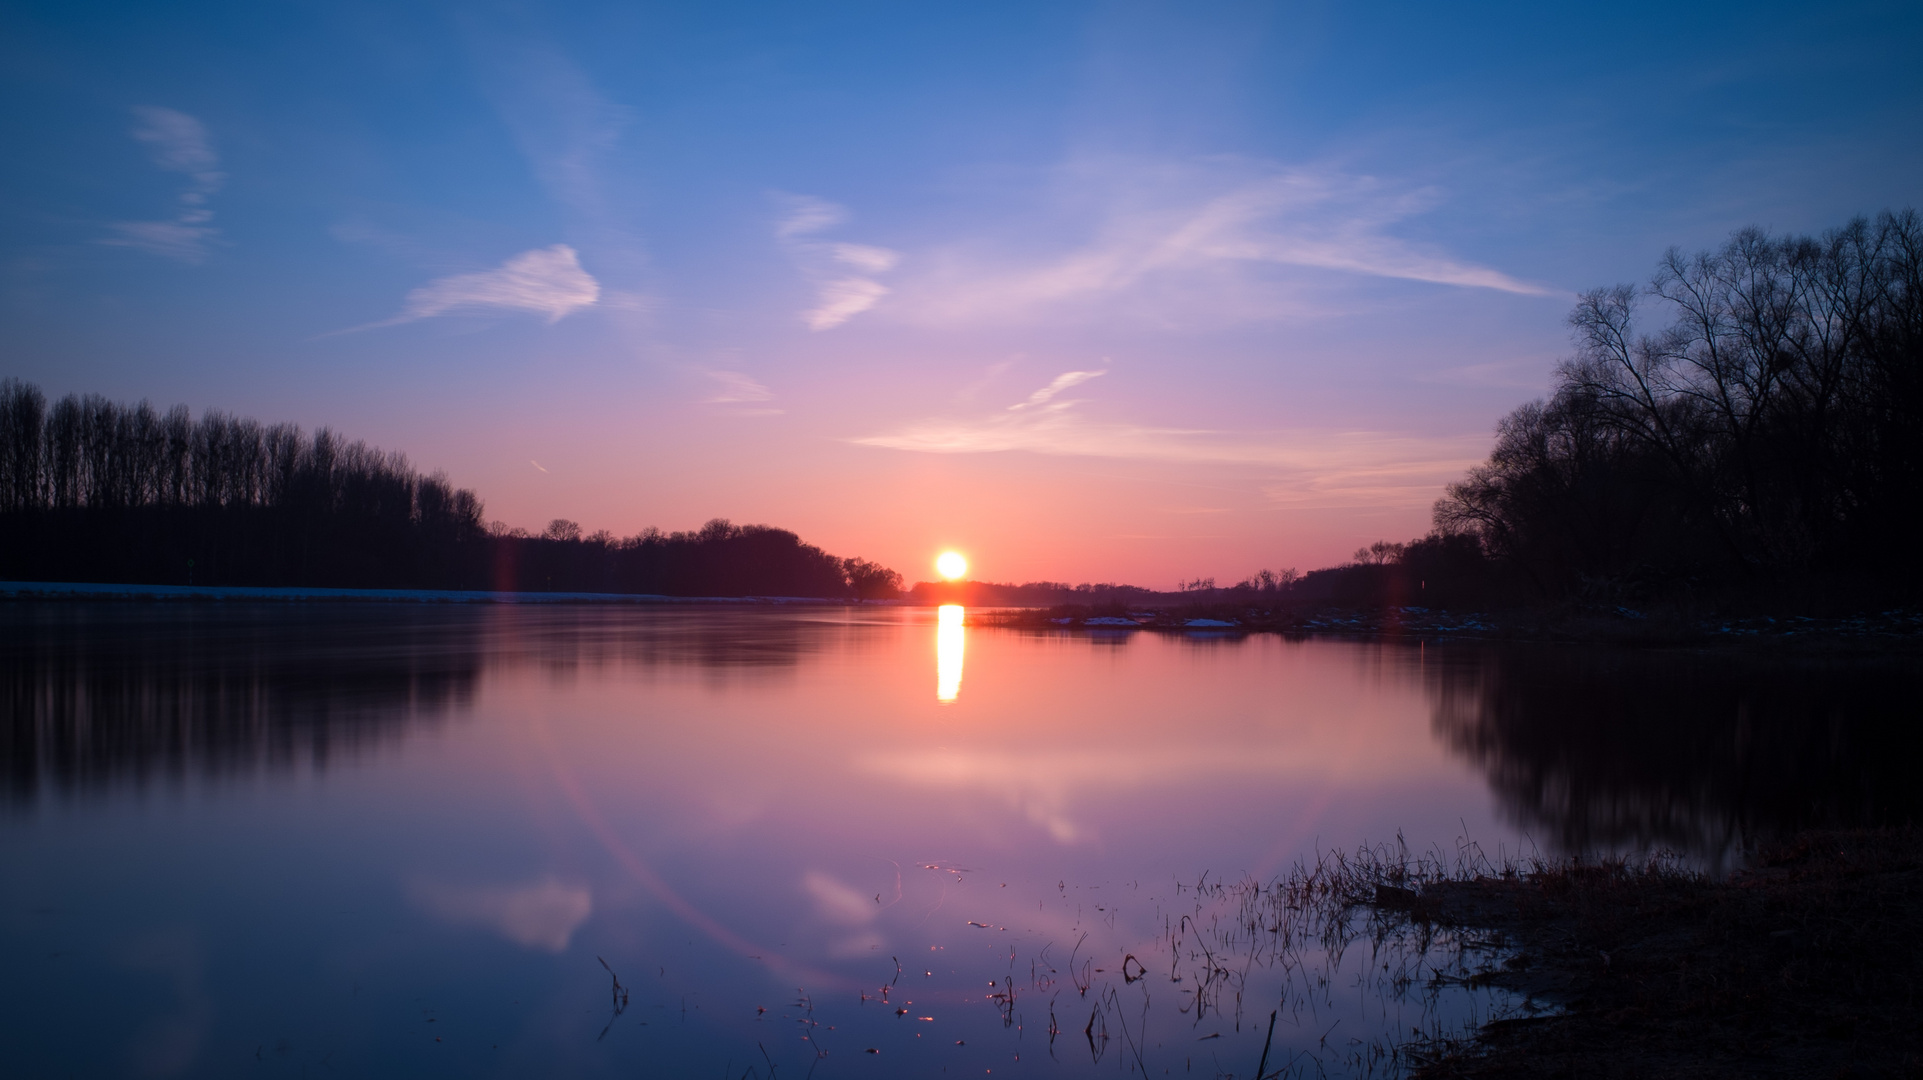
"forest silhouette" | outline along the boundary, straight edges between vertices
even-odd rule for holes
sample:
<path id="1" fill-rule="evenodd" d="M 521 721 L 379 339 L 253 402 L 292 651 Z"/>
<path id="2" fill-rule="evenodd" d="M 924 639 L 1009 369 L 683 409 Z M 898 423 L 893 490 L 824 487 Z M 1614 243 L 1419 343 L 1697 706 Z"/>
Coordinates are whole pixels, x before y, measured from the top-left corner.
<path id="1" fill-rule="evenodd" d="M 896 595 L 900 575 L 867 559 L 834 557 L 786 530 L 714 519 L 698 530 L 666 533 L 654 528 L 625 539 L 602 532 L 587 536 L 571 521 L 555 520 L 539 535 L 484 522 L 482 500 L 440 474 L 420 475 L 403 456 L 344 439 L 326 428 L 309 435 L 293 424 L 265 424 L 210 409 L 196 420 L 184 405 L 160 413 L 145 401 L 128 407 L 96 395 L 70 395 L 50 405 L 33 385 L 11 379 L 0 382 L 0 577 L 15 580 L 159 584 L 591 592 L 688 596 L 789 596 L 819 598 L 872 598 Z"/>

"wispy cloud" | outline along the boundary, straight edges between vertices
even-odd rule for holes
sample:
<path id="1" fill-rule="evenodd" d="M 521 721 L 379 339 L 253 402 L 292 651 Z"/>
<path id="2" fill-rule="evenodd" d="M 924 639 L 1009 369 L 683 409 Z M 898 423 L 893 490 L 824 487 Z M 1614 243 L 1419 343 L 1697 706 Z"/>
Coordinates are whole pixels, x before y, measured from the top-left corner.
<path id="1" fill-rule="evenodd" d="M 477 8 L 454 17 L 472 57 L 479 88 L 488 99 L 560 218 L 564 236 L 579 245 L 591 260 L 602 283 L 598 306 L 614 324 L 633 334 L 645 333 L 658 304 L 647 288 L 653 269 L 632 177 L 645 165 L 623 141 L 638 115 L 636 108 L 610 98 L 589 70 L 552 38 L 537 12 Z"/>
<path id="2" fill-rule="evenodd" d="M 563 243 L 518 254 L 492 270 L 443 277 L 410 292 L 401 313 L 391 318 L 323 336 L 387 327 L 464 310 L 499 309 L 543 314 L 550 325 L 573 312 L 596 304 L 602 293 L 598 282 L 581 267 L 575 249 Z"/>
<path id="3" fill-rule="evenodd" d="M 634 109 L 606 99 L 580 65 L 537 32 L 527 36 L 499 33 L 475 20 L 468 23 L 468 41 L 485 69 L 481 82 L 538 180 L 557 204 L 595 228 L 626 233 L 628 223 L 608 180 L 608 160 L 618 147 L 622 132 L 634 121 Z M 617 240 L 624 245 L 633 238 L 623 235 Z"/>
<path id="4" fill-rule="evenodd" d="M 1042 454 L 1182 463 L 1250 466 L 1270 474 L 1262 489 L 1270 506 L 1295 508 L 1327 505 L 1400 507 L 1425 505 L 1487 451 L 1488 436 L 1422 437 L 1353 430 L 1305 429 L 1259 433 L 1147 426 L 1090 418 L 1082 408 L 1086 399 L 1060 399 L 1062 391 L 1105 373 L 1068 371 L 1017 404 L 987 415 L 918 421 L 891 431 L 849 439 L 854 444 L 912 452 L 961 454 L 1021 451 Z"/>
<path id="5" fill-rule="evenodd" d="M 818 198 L 807 196 L 789 196 L 784 199 L 789 210 L 776 227 L 776 237 L 783 239 L 804 236 L 823 231 L 845 222 L 848 216 L 845 208 Z"/>
<path id="6" fill-rule="evenodd" d="M 1396 193 L 1372 178 L 1293 169 L 1211 200 L 1164 242 L 1171 253 L 1192 253 L 1201 257 L 1274 263 L 1529 295 L 1545 295 L 1552 291 L 1392 236 L 1387 227 L 1432 205 L 1436 197 L 1427 191 Z"/>
<path id="7" fill-rule="evenodd" d="M 732 371 L 708 371 L 707 376 L 721 385 L 716 396 L 704 400 L 708 403 L 721 404 L 763 402 L 773 400 L 774 394 L 769 388 L 746 374 Z"/>
<path id="8" fill-rule="evenodd" d="M 410 292 L 400 313 L 385 320 L 321 334 L 321 338 L 387 327 L 462 311 L 494 309 L 542 314 L 550 325 L 578 310 L 596 305 L 603 293 L 598 282 L 581 267 L 575 250 L 564 243 L 530 251 L 512 257 L 494 269 L 439 278 Z"/>
<path id="9" fill-rule="evenodd" d="M 718 392 L 712 397 L 703 400 L 705 404 L 723 406 L 718 411 L 726 415 L 740 417 L 770 416 L 783 414 L 786 410 L 762 404 L 773 400 L 775 396 L 770 388 L 744 373 L 721 370 L 703 372 L 719 385 Z"/>
<path id="10" fill-rule="evenodd" d="M 1286 167 L 1238 162 L 1187 166 L 1112 162 L 1066 168 L 1060 184 L 1072 192 L 1059 216 L 1085 218 L 1084 240 L 1047 252 L 1021 237 L 1008 237 L 999 251 L 982 243 L 957 244 L 918 259 L 927 271 L 900 283 L 897 310 L 906 318 L 944 323 L 1019 318 L 1070 305 L 1125 301 L 1137 314 L 1264 318 L 1309 310 L 1302 297 L 1370 279 L 1389 279 L 1530 295 L 1553 295 L 1555 291 L 1398 235 L 1398 226 L 1441 205 L 1441 193 L 1323 167 Z"/>
<path id="11" fill-rule="evenodd" d="M 1061 392 L 1107 373 L 1106 371 L 1071 371 L 1058 376 L 1048 385 L 1036 391 L 1027 399 L 1008 407 L 1010 411 L 1019 411 L 1045 405 Z M 1060 408 L 1073 404 L 1073 402 L 1062 402 L 1055 407 Z"/>
<path id="12" fill-rule="evenodd" d="M 1024 399 L 992 414 L 956 419 L 931 419 L 909 424 L 889 432 L 850 439 L 858 445 L 931 453 L 978 453 L 1020 450 L 1043 453 L 1114 457 L 1164 456 L 1166 451 L 1144 454 L 1149 444 L 1189 436 L 1205 436 L 1210 432 L 1135 427 L 1089 420 L 1074 410 L 1084 399 L 1057 399 L 1063 391 L 1106 373 L 1099 371 L 1068 371 Z"/>
<path id="13" fill-rule="evenodd" d="M 815 331 L 829 330 L 868 310 L 891 291 L 875 278 L 895 268 L 900 255 L 889 249 L 867 245 L 816 240 L 810 237 L 847 221 L 845 208 L 810 196 L 788 196 L 786 214 L 777 225 L 775 234 L 806 275 L 817 283 L 817 305 L 801 314 L 804 322 Z"/>
<path id="14" fill-rule="evenodd" d="M 134 248 L 189 264 L 199 264 L 207 258 L 210 239 L 218 233 L 218 229 L 206 225 L 173 221 L 150 221 L 146 222 L 117 222 L 110 225 L 114 235 L 98 240 L 102 245 Z"/>
<path id="15" fill-rule="evenodd" d="M 190 115 L 164 107 L 142 106 L 132 110 L 139 123 L 131 133 L 133 138 L 149 146 L 153 163 L 163 170 L 187 175 L 190 185 L 178 196 L 182 208 L 169 220 L 112 223 L 113 235 L 99 241 L 106 245 L 131 247 L 188 263 L 199 263 L 207 257 L 209 242 L 219 231 L 210 224 L 213 214 L 206 204 L 227 180 L 204 124 Z"/>
<path id="16" fill-rule="evenodd" d="M 1547 373 L 1553 368 L 1553 361 L 1532 359 L 1493 361 L 1458 366 L 1412 375 L 1414 381 L 1423 383 L 1511 389 L 1542 389 L 1546 382 Z"/>
<path id="17" fill-rule="evenodd" d="M 133 131 L 133 137 L 151 147 L 155 164 L 165 170 L 187 174 L 197 187 L 181 198 L 183 202 L 197 203 L 220 188 L 227 177 L 219 169 L 219 161 L 205 127 L 198 119 L 175 110 L 162 107 L 142 106 L 132 110 L 142 124 Z"/>
<path id="18" fill-rule="evenodd" d="M 600 297 L 599 283 L 581 267 L 576 251 L 567 244 L 557 244 L 548 248 L 531 250 L 510 258 L 494 270 L 449 276 L 420 287 L 409 294 L 404 314 L 407 319 L 428 318 L 461 309 L 497 307 L 545 314 L 550 324 L 577 310 L 594 305 Z"/>

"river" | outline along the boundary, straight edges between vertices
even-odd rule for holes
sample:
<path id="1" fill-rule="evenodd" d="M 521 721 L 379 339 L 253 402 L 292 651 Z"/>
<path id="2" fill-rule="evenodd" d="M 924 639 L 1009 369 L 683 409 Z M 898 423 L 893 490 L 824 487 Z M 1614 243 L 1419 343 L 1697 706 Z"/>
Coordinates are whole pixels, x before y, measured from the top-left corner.
<path id="1" fill-rule="evenodd" d="M 1454 979 L 1485 942 L 1377 942 L 1364 914 L 1299 934 L 1277 879 L 1360 848 L 1460 867 L 1581 852 L 1668 852 L 1708 870 L 1728 869 L 1759 838 L 1809 825 L 1872 824 L 1915 815 L 1907 749 L 1914 670 L 1869 660 L 1137 631 L 1039 632 L 971 626 L 963 613 L 904 608 L 21 603 L 0 606 L 0 699 L 6 711 L 0 793 L 0 1051 L 16 1076 L 693 1076 L 1236 1075 L 1392 1075 L 1399 1038 L 1456 1031 L 1527 1005 Z"/>

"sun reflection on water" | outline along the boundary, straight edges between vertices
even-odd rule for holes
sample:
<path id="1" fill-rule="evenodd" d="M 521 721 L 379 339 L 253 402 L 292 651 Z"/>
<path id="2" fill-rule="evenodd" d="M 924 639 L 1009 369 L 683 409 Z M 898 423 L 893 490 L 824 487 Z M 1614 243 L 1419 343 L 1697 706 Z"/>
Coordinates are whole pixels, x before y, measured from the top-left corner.
<path id="1" fill-rule="evenodd" d="M 960 605 L 943 605 L 938 608 L 938 620 L 936 645 L 938 668 L 938 701 L 945 704 L 957 700 L 963 669 L 964 643 L 964 608 Z"/>

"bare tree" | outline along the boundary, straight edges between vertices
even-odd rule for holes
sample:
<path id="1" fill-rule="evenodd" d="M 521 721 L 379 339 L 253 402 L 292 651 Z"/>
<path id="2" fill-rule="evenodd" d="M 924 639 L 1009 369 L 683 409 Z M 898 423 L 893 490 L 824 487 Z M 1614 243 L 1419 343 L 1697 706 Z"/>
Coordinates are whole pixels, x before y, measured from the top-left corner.
<path id="1" fill-rule="evenodd" d="M 1475 531 L 1493 551 L 1551 573 L 1621 572 L 1636 565 L 1722 565 L 1739 574 L 1801 572 L 1833 565 L 1897 523 L 1915 527 L 1912 492 L 1923 460 L 1916 429 L 1923 368 L 1918 346 L 1923 298 L 1917 271 L 1923 236 L 1916 214 L 1908 211 L 1853 221 L 1820 237 L 1773 237 L 1757 229 L 1741 230 L 1719 249 L 1692 255 L 1670 250 L 1645 288 L 1618 286 L 1584 293 L 1570 317 L 1576 352 L 1558 370 L 1555 394 L 1505 417 L 1491 459 L 1452 488 L 1436 509 L 1439 529 Z M 1646 315 L 1668 320 L 1651 334 L 1636 328 Z"/>

